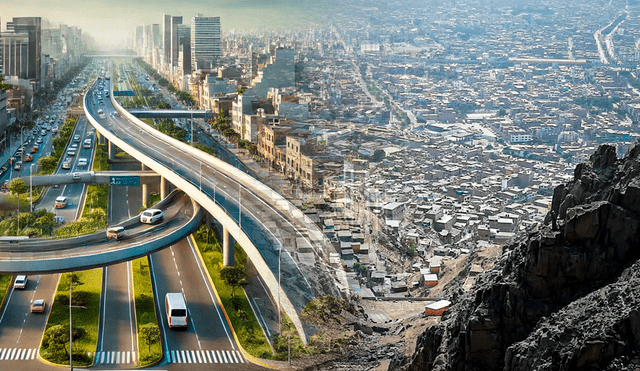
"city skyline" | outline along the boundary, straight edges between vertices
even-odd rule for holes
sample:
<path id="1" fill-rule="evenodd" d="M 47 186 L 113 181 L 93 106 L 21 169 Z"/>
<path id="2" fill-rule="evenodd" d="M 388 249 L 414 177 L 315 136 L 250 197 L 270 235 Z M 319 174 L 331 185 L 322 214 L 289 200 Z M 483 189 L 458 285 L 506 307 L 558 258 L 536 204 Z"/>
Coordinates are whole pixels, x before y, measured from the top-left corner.
<path id="1" fill-rule="evenodd" d="M 206 6 L 194 0 L 185 1 L 178 4 L 166 1 L 156 2 L 150 10 L 147 4 L 140 0 L 124 1 L 104 3 L 99 1 L 71 1 L 53 0 L 46 4 L 33 0 L 28 0 L 23 2 L 6 4 L 0 11 L 0 19 L 4 23 L 14 17 L 37 16 L 48 19 L 51 23 L 61 23 L 80 27 L 85 32 L 95 37 L 98 45 L 104 48 L 120 47 L 131 38 L 137 25 L 161 23 L 163 14 L 172 14 L 188 20 L 197 15 L 220 17 L 222 31 L 249 29 L 272 28 L 290 28 L 300 18 L 300 14 L 312 10 L 301 2 L 286 1 L 244 1 L 229 3 L 220 1 L 208 2 Z M 308 4 L 318 4 L 308 0 Z M 4 24 L 1 31 L 6 31 Z"/>

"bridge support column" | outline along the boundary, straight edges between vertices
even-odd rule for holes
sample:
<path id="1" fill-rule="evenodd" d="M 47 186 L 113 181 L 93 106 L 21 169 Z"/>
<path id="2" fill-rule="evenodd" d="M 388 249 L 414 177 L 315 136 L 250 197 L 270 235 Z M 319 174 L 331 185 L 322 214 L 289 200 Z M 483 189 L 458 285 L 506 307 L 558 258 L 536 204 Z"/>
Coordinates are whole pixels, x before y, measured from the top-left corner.
<path id="1" fill-rule="evenodd" d="M 223 266 L 235 266 L 234 249 L 234 242 L 232 237 L 231 237 L 227 228 L 223 226 Z"/>
<path id="2" fill-rule="evenodd" d="M 169 192 L 169 182 L 163 177 L 161 177 L 160 184 L 160 195 L 161 199 L 162 199 L 166 198 Z"/>
<path id="3" fill-rule="evenodd" d="M 142 184 L 142 204 L 145 208 L 149 207 L 148 203 L 149 195 L 148 185 L 146 184 Z"/>
<path id="4" fill-rule="evenodd" d="M 147 171 L 151 169 L 144 164 L 141 164 L 141 170 L 143 171 Z"/>
<path id="5" fill-rule="evenodd" d="M 111 160 L 115 160 L 116 150 L 116 146 L 110 141 L 109 140 L 108 147 L 108 159 Z"/>

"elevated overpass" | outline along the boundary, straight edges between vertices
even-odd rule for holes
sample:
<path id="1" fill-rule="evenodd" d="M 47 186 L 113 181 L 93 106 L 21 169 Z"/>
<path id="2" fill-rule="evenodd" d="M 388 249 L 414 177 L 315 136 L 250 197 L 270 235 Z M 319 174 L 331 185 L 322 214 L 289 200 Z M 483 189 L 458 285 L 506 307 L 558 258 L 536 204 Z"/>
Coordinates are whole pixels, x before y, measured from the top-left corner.
<path id="1" fill-rule="evenodd" d="M 349 292 L 345 273 L 339 265 L 333 266 L 329 265 L 329 258 L 335 251 L 331 243 L 317 226 L 301 211 L 278 193 L 254 178 L 223 161 L 161 133 L 141 121 L 118 104 L 112 94 L 107 104 L 100 103 L 89 93 L 85 98 L 85 112 L 90 122 L 109 143 L 110 153 L 115 154 L 116 145 L 161 176 L 161 195 L 169 182 L 189 195 L 223 226 L 224 264 L 233 265 L 232 237 L 242 246 L 258 272 L 274 300 L 290 318 L 305 343 L 307 338 L 307 333 L 298 315 L 310 299 L 320 295 L 338 295 Z M 106 113 L 101 118 L 97 111 L 101 109 Z"/>
<path id="2" fill-rule="evenodd" d="M 77 178 L 74 178 L 73 173 L 57 174 L 30 177 L 26 176 L 21 178 L 28 186 L 30 183 L 33 187 L 81 183 L 101 184 L 116 185 L 128 185 L 135 186 L 145 184 L 159 184 L 161 179 L 157 173 L 149 171 L 107 171 L 99 172 L 90 171 L 86 172 L 77 172 Z M 135 184 L 122 184 L 123 181 L 133 182 Z"/>
<path id="3" fill-rule="evenodd" d="M 89 269 L 131 260 L 151 253 L 176 243 L 195 231 L 199 226 L 204 215 L 203 209 L 181 191 L 176 191 L 154 206 L 162 210 L 165 216 L 164 221 L 155 225 L 141 224 L 138 215 L 117 225 L 125 227 L 125 237 L 119 241 L 107 239 L 105 231 L 89 235 L 65 239 L 28 239 L 17 242 L 0 241 L 0 272 L 13 274 L 52 273 Z"/>
<path id="4" fill-rule="evenodd" d="M 161 110 L 139 109 L 132 109 L 128 111 L 132 115 L 138 118 L 195 118 L 210 119 L 214 116 L 211 110 Z"/>

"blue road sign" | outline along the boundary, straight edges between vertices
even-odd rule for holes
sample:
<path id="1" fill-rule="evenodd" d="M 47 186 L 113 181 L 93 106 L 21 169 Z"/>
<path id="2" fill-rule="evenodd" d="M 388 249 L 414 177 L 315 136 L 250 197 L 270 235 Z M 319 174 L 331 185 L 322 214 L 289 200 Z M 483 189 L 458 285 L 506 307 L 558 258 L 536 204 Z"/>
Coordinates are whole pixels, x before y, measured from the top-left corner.
<path id="1" fill-rule="evenodd" d="M 108 184 L 115 186 L 140 186 L 140 180 L 139 176 L 110 176 L 110 183 Z"/>

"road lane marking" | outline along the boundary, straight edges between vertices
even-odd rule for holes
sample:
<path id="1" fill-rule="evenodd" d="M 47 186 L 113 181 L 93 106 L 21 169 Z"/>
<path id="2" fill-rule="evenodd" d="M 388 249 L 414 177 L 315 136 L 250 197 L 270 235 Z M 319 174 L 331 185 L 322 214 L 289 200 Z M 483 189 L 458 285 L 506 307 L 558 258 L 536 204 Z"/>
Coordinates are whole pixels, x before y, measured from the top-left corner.
<path id="1" fill-rule="evenodd" d="M 210 363 L 227 363 L 231 364 L 246 363 L 240 352 L 235 350 L 172 350 L 167 353 L 167 363 L 201 363 L 205 364 Z"/>
<path id="2" fill-rule="evenodd" d="M 209 280 L 205 276 L 201 262 L 197 255 L 196 256 L 195 248 L 192 244 L 192 241 L 189 237 L 187 240 L 196 261 L 202 277 L 204 281 L 211 298 L 212 302 L 214 305 L 219 318 L 224 330 L 231 345 L 232 349 L 236 350 L 235 349 L 235 345 L 233 342 L 227 329 L 228 324 L 222 317 L 221 310 L 219 305 L 214 297 Z"/>

